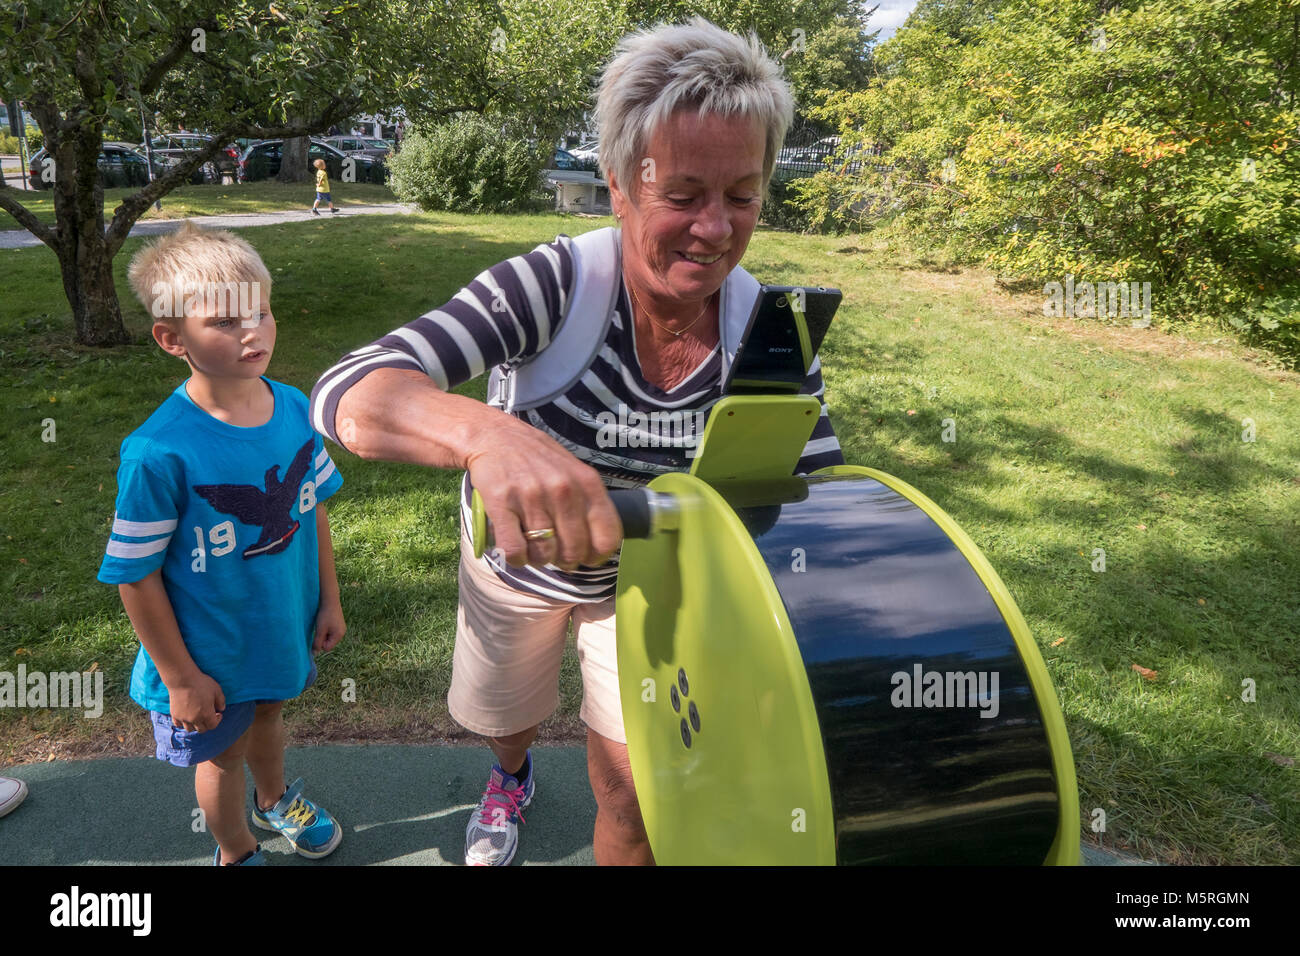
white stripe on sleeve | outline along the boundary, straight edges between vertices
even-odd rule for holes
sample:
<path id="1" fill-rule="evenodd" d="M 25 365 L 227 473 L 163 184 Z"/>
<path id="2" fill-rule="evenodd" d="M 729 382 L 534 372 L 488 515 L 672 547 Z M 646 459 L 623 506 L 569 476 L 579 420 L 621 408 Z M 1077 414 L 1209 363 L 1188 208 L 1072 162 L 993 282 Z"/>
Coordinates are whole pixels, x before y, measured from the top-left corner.
<path id="1" fill-rule="evenodd" d="M 318 486 L 324 483 L 335 471 L 335 465 L 332 460 L 328 460 L 326 467 L 322 470 L 318 471 L 316 478 L 316 483 Z"/>
<path id="2" fill-rule="evenodd" d="M 110 539 L 107 546 L 106 552 L 108 556 L 128 559 L 146 557 L 168 548 L 170 537 L 154 541 L 139 543 L 129 543 Z"/>
<path id="3" fill-rule="evenodd" d="M 148 522 L 138 522 L 117 518 L 115 511 L 112 533 L 129 537 L 147 537 L 172 531 L 176 528 L 178 523 L 177 519 Z"/>

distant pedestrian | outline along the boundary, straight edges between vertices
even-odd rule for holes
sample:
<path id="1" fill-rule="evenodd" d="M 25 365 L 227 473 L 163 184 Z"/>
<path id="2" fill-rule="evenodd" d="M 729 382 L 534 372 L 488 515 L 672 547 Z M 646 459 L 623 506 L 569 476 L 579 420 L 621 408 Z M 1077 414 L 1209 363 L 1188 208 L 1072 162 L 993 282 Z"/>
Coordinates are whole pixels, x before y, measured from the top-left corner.
<path id="1" fill-rule="evenodd" d="M 338 209 L 334 207 L 331 196 L 328 175 L 326 169 L 326 162 L 322 159 L 318 159 L 313 162 L 316 169 L 316 197 L 311 210 L 316 216 L 320 214 L 317 207 L 322 200 L 327 202 L 331 213 L 338 213 Z"/>

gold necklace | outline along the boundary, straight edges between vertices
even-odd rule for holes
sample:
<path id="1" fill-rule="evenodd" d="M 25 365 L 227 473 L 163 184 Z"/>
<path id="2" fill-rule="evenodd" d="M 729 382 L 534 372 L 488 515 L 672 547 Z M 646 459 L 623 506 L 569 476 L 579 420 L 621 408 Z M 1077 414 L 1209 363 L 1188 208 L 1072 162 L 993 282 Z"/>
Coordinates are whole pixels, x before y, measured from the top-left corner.
<path id="1" fill-rule="evenodd" d="M 676 331 L 663 325 L 655 320 L 640 302 L 633 287 L 629 286 L 635 304 L 654 325 L 679 337 L 695 325 L 703 316 L 707 310 L 713 295 L 706 298 L 704 306 L 699 315 L 693 321 L 680 331 Z"/>

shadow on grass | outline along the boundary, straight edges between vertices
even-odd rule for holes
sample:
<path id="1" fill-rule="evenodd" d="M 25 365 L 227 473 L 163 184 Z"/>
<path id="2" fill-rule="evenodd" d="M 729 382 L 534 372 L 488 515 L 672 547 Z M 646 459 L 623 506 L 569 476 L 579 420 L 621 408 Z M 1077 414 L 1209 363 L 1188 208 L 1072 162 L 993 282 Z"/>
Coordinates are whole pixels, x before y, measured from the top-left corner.
<path id="1" fill-rule="evenodd" d="M 1300 848 L 1294 836 L 1300 829 L 1300 802 L 1294 797 L 1294 772 L 1259 754 L 1236 752 L 1185 740 L 1155 747 L 1140 742 L 1134 733 L 1075 715 L 1067 719 L 1078 773 L 1081 825 L 1085 839 L 1096 839 L 1102 847 L 1170 864 L 1191 865 L 1300 864 Z M 1094 830 L 1094 823 L 1105 826 L 1104 833 Z"/>

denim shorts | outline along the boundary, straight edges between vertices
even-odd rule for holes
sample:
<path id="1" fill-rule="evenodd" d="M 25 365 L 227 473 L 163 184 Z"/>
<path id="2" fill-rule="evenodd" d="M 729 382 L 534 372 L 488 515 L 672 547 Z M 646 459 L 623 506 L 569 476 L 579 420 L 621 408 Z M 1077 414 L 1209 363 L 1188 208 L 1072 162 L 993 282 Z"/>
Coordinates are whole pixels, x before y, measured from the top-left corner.
<path id="1" fill-rule="evenodd" d="M 316 192 L 316 201 L 331 202 L 331 193 L 327 192 Z"/>
<path id="2" fill-rule="evenodd" d="M 207 731 L 191 731 L 174 725 L 171 715 L 151 710 L 150 715 L 155 738 L 157 759 L 182 767 L 191 767 L 217 757 L 237 741 L 254 723 L 257 704 L 278 702 L 273 700 L 254 700 L 227 705 L 217 726 Z M 317 669 L 314 661 L 304 689 L 316 681 Z"/>
<path id="3" fill-rule="evenodd" d="M 190 767 L 210 760 L 224 752 L 250 728 L 254 720 L 257 704 L 265 701 L 247 701 L 228 705 L 221 713 L 222 718 L 215 728 L 207 731 L 190 731 L 174 725 L 170 714 L 150 711 L 156 746 L 156 757 L 177 766 Z"/>

